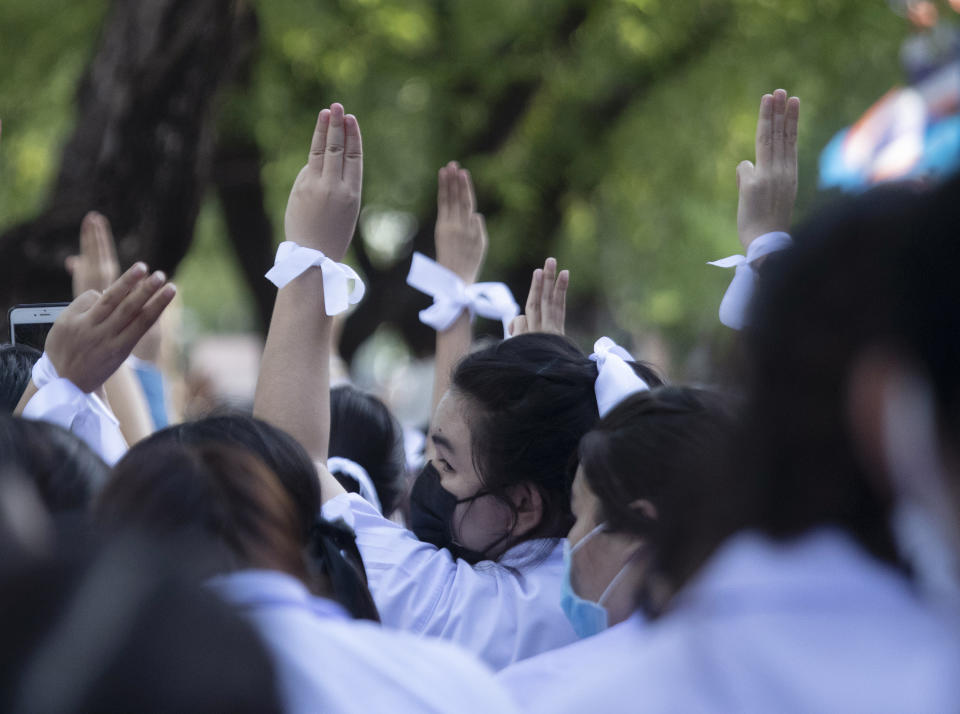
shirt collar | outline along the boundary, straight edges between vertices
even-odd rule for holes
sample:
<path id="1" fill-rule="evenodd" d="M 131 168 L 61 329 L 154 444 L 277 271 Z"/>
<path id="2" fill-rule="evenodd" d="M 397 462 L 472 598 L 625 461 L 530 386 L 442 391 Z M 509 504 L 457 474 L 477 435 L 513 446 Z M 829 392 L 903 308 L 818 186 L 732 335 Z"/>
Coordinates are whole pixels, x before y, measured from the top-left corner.
<path id="1" fill-rule="evenodd" d="M 261 609 L 269 607 L 293 607 L 307 610 L 319 617 L 337 619 L 350 619 L 349 615 L 343 607 L 332 600 L 312 595 L 304 584 L 296 578 L 280 571 L 250 569 L 215 576 L 206 581 L 206 586 L 227 602 L 242 609 Z"/>

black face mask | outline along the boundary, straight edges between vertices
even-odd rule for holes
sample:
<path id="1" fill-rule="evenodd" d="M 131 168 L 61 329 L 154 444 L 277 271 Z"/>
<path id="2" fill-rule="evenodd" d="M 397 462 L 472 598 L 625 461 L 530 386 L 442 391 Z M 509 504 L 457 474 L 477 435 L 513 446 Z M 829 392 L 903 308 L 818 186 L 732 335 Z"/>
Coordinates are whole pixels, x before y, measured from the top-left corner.
<path id="1" fill-rule="evenodd" d="M 453 532 L 453 517 L 457 505 L 470 502 L 490 494 L 482 489 L 472 496 L 460 499 L 442 487 L 439 473 L 429 461 L 417 477 L 410 495 L 411 529 L 420 540 L 448 550 L 456 558 L 461 558 L 472 564 L 488 559 L 486 553 L 506 538 L 510 534 L 505 534 L 483 551 L 477 551 L 464 547 L 456 542 Z"/>

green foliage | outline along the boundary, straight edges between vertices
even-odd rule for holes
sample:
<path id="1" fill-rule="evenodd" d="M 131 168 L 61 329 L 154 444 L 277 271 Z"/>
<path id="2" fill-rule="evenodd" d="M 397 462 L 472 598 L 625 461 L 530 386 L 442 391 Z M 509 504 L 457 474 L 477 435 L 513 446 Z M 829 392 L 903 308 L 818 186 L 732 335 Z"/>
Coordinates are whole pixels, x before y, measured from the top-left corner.
<path id="1" fill-rule="evenodd" d="M 897 50 L 908 29 L 880 0 L 607 0 L 603 2 L 564 0 L 262 0 L 256 3 L 263 38 L 250 87 L 224 97 L 220 129 L 253 134 L 263 149 L 268 208 L 279 237 L 287 192 L 305 155 L 317 110 L 337 99 L 361 119 L 366 157 L 364 204 L 412 214 L 422 225 L 433 220 L 436 168 L 455 157 L 473 170 L 492 236 L 485 278 L 519 277 L 550 253 L 572 269 L 571 313 L 588 331 L 661 331 L 681 352 L 717 329 L 716 308 L 730 275 L 704 263 L 736 251 L 734 167 L 752 154 L 755 117 L 760 95 L 781 86 L 802 97 L 800 216 L 816 202 L 816 159 L 829 136 L 855 119 L 900 76 Z M 58 144 L 70 122 L 72 88 L 91 50 L 106 3 L 100 0 L 24 2 L 0 3 L 0 59 L 7 70 L 0 79 L 0 113 L 6 126 L 0 164 L 5 186 L 0 201 L 4 223 L 26 217 L 37 205 L 55 170 Z M 221 222 L 207 216 L 199 223 L 200 241 L 182 270 L 185 297 L 211 327 L 244 325 L 242 314 L 225 314 L 207 276 L 232 272 L 232 259 L 217 257 Z"/>

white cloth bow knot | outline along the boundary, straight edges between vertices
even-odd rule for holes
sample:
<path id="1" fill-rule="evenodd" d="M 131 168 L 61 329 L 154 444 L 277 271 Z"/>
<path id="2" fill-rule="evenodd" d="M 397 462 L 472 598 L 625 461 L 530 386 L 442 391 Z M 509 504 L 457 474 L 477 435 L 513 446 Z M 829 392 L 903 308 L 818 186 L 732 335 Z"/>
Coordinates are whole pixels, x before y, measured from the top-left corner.
<path id="1" fill-rule="evenodd" d="M 336 262 L 325 255 L 322 251 L 302 246 L 292 241 L 284 241 L 279 245 L 274 266 L 264 276 L 278 287 L 282 288 L 311 267 L 318 267 L 322 270 L 325 310 L 328 315 L 336 315 L 346 310 L 350 306 L 361 301 L 365 293 L 365 286 L 359 275 L 351 268 L 345 264 Z M 353 288 L 348 290 L 348 282 L 353 280 Z"/>
<path id="2" fill-rule="evenodd" d="M 595 386 L 599 415 L 603 417 L 622 401 L 632 394 L 649 390 L 649 385 L 635 373 L 633 369 L 627 362 L 634 361 L 633 356 L 608 337 L 603 336 L 594 343 L 594 351 L 589 358 L 597 363 L 598 375 Z"/>
<path id="3" fill-rule="evenodd" d="M 472 318 L 476 315 L 502 321 L 505 338 L 509 337 L 509 324 L 519 313 L 519 308 L 510 290 L 504 283 L 496 282 L 477 283 L 467 286 L 461 278 L 448 269 L 419 252 L 415 252 L 407 279 L 408 285 L 432 297 L 435 304 L 419 313 L 420 321 L 438 331 L 446 330 L 453 324 L 464 309 L 468 310 Z"/>

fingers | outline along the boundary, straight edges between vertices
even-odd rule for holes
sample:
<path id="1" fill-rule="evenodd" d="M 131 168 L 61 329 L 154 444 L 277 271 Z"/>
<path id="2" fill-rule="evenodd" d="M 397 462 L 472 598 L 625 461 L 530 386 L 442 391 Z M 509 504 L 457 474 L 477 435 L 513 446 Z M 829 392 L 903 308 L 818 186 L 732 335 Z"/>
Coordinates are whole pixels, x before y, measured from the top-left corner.
<path id="1" fill-rule="evenodd" d="M 340 180 L 343 174 L 345 138 L 345 118 L 342 104 L 335 103 L 330 106 L 329 124 L 327 131 L 325 149 L 323 155 L 323 175 L 332 177 Z"/>
<path id="2" fill-rule="evenodd" d="M 795 172 L 797 164 L 797 148 L 800 102 L 798 97 L 790 97 L 786 105 L 784 133 L 785 153 L 785 160 L 788 168 Z"/>
<path id="3" fill-rule="evenodd" d="M 324 109 L 319 113 L 312 139 L 310 151 L 308 158 L 308 165 L 318 171 L 322 171 L 324 155 L 330 118 L 330 109 Z"/>
<path id="4" fill-rule="evenodd" d="M 759 113 L 756 136 L 756 158 L 757 166 L 767 166 L 772 159 L 773 123 L 773 95 L 765 94 L 762 98 Z"/>
<path id="5" fill-rule="evenodd" d="M 543 272 L 543 285 L 541 295 L 540 314 L 542 323 L 546 320 L 551 313 L 551 304 L 553 297 L 556 282 L 557 264 L 556 258 L 548 257 L 545 262 Z M 544 326 L 540 324 L 540 330 Z"/>
<path id="6" fill-rule="evenodd" d="M 745 160 L 739 163 L 736 168 L 737 188 L 739 192 L 742 183 L 752 177 L 754 170 L 754 165 L 749 161 Z"/>
<path id="7" fill-rule="evenodd" d="M 175 284 L 168 283 L 152 295 L 123 330 L 120 336 L 120 346 L 126 352 L 130 352 L 144 336 L 156 323 L 163 311 L 175 297 L 177 290 Z"/>
<path id="8" fill-rule="evenodd" d="M 116 252 L 116 247 L 114 238 L 109 220 L 103 214 L 95 213 L 95 234 L 97 241 L 97 252 L 100 260 L 108 264 L 113 265 L 118 263 Z"/>
<path id="9" fill-rule="evenodd" d="M 447 164 L 448 210 L 448 219 L 460 221 L 461 189 L 461 183 L 458 176 L 459 170 L 459 165 L 456 161 L 452 161 Z"/>
<path id="10" fill-rule="evenodd" d="M 543 270 L 538 268 L 534 271 L 527 300 L 525 307 L 526 321 L 527 327 L 531 330 L 538 330 L 541 322 L 541 301 L 543 290 L 544 275 Z"/>
<path id="11" fill-rule="evenodd" d="M 438 192 L 437 196 L 438 216 L 438 222 L 447 220 L 449 215 L 449 191 L 447 175 L 447 167 L 445 166 L 438 169 Z"/>
<path id="12" fill-rule="evenodd" d="M 137 262 L 114 282 L 103 294 L 97 302 L 91 309 L 91 318 L 95 324 L 104 321 L 137 286 L 147 273 L 147 265 L 141 262 Z"/>
<path id="13" fill-rule="evenodd" d="M 72 255 L 65 258 L 64 266 L 67 273 L 72 276 L 80 256 Z"/>
<path id="14" fill-rule="evenodd" d="M 97 252 L 96 219 L 96 212 L 90 211 L 84 217 L 81 223 L 80 244 L 80 249 L 81 255 L 90 258 Z"/>
<path id="15" fill-rule="evenodd" d="M 345 143 L 343 173 L 343 180 L 349 185 L 355 187 L 358 193 L 362 185 L 363 161 L 362 140 L 358 121 L 354 115 L 347 114 L 344 123 Z"/>
<path id="16" fill-rule="evenodd" d="M 475 212 L 476 208 L 476 201 L 474 188 L 469 170 L 465 169 L 461 169 L 458 174 L 458 178 L 460 183 L 461 211 L 465 220 Z"/>
<path id="17" fill-rule="evenodd" d="M 560 334 L 564 334 L 566 297 L 569 280 L 569 270 L 562 270 L 558 275 L 550 303 L 549 320 L 552 330 Z"/>
<path id="18" fill-rule="evenodd" d="M 134 320 L 143 307 L 164 285 L 166 281 L 166 275 L 161 271 L 157 271 L 140 281 L 136 286 L 119 304 L 114 310 L 103 322 L 107 332 L 107 337 L 119 334 Z"/>
<path id="19" fill-rule="evenodd" d="M 784 142 L 785 122 L 787 102 L 787 94 L 785 90 L 777 89 L 773 96 L 772 146 L 772 158 L 774 165 L 781 166 L 784 161 Z"/>
<path id="20" fill-rule="evenodd" d="M 527 323 L 525 315 L 519 315 L 511 321 L 509 328 L 509 332 L 511 336 L 515 336 L 527 333 Z"/>

